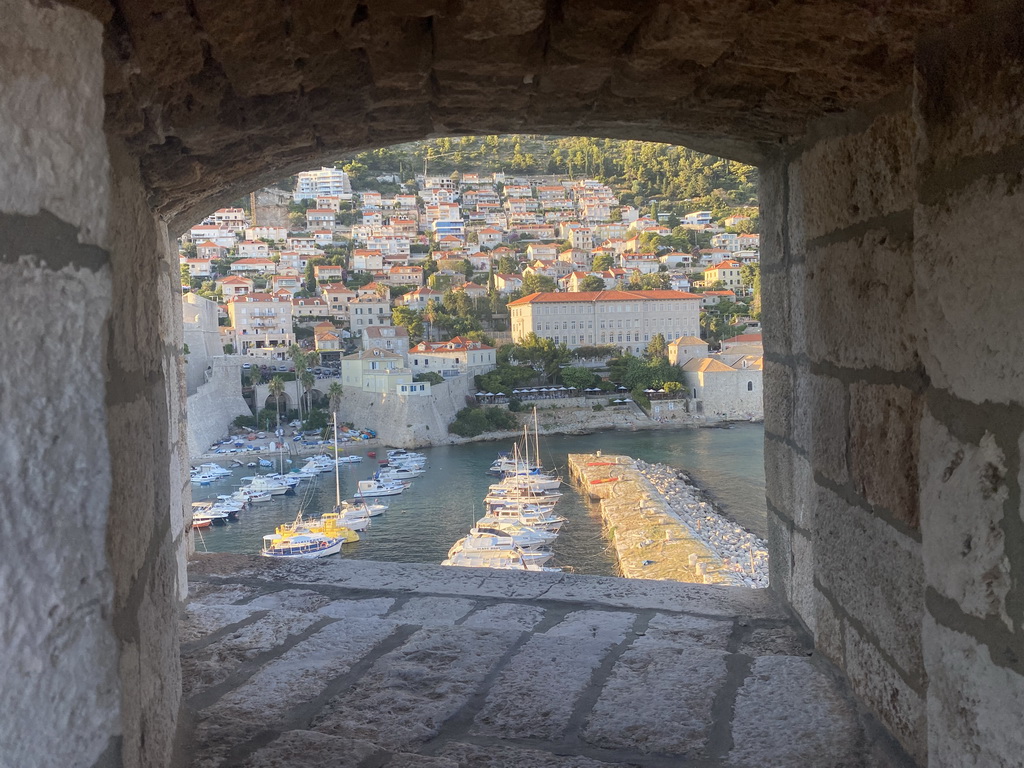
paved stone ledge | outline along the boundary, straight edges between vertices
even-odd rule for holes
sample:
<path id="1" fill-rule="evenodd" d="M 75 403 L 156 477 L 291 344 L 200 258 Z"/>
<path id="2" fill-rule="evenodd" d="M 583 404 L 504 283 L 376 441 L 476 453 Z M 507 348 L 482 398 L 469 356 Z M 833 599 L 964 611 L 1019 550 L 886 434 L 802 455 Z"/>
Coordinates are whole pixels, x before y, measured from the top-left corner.
<path id="1" fill-rule="evenodd" d="M 763 589 L 550 574 L 536 574 L 343 560 L 281 563 L 248 556 L 200 555 L 190 565 L 191 598 L 181 622 L 186 699 L 193 727 L 192 768 L 267 767 L 579 768 L 688 766 L 861 767 L 888 765 L 869 755 L 867 739 L 845 684 L 813 656 L 807 639 Z"/>

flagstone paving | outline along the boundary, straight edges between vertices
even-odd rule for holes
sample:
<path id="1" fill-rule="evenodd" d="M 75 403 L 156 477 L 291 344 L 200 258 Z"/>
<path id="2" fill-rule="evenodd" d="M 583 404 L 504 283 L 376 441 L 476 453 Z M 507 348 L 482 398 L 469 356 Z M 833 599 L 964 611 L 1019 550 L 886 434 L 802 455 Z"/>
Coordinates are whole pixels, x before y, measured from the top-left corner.
<path id="1" fill-rule="evenodd" d="M 235 555 L 199 555 L 190 565 L 191 598 L 182 620 L 182 662 L 194 768 L 591 768 L 620 767 L 873 768 L 907 764 L 871 719 L 860 714 L 843 680 L 814 654 L 805 635 L 767 591 L 732 587 L 329 559 L 287 563 Z"/>

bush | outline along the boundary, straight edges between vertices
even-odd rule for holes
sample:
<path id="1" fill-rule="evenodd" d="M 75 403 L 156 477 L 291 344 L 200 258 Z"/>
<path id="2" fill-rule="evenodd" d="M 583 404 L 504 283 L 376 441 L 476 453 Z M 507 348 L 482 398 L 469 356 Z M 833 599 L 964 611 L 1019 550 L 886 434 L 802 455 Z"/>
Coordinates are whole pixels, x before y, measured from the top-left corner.
<path id="1" fill-rule="evenodd" d="M 592 408 L 594 412 L 599 412 L 604 410 L 604 406 L 600 404 L 594 404 Z"/>
<path id="2" fill-rule="evenodd" d="M 473 437 L 485 432 L 516 429 L 518 423 L 516 417 L 506 409 L 494 407 L 486 408 L 465 408 L 458 412 L 455 419 L 448 427 L 448 432 L 464 437 Z"/>
<path id="3" fill-rule="evenodd" d="M 257 423 L 256 418 L 250 415 L 240 415 L 235 418 L 232 423 L 235 428 L 255 428 Z"/>
<path id="4" fill-rule="evenodd" d="M 443 384 L 445 380 L 442 375 L 434 371 L 429 371 L 417 374 L 413 378 L 413 382 L 429 382 L 432 386 Z"/>
<path id="5" fill-rule="evenodd" d="M 508 406 L 509 411 L 514 413 L 521 412 L 524 408 L 522 401 L 514 397 L 509 399 Z"/>
<path id="6" fill-rule="evenodd" d="M 307 431 L 320 430 L 325 430 L 329 423 L 328 413 L 324 410 L 316 409 L 311 412 L 303 422 L 302 428 Z"/>

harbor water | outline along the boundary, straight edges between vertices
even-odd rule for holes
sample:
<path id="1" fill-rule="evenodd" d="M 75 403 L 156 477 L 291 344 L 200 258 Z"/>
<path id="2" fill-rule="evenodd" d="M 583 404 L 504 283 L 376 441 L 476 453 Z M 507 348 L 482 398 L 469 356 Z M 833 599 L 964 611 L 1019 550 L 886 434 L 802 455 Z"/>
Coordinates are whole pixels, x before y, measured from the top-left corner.
<path id="1" fill-rule="evenodd" d="M 703 488 L 726 515 L 762 538 L 766 538 L 762 424 L 741 424 L 718 428 L 596 433 L 591 435 L 541 437 L 541 462 L 567 479 L 566 454 L 597 452 L 626 455 L 652 463 L 661 463 L 685 471 L 695 483 Z M 369 560 L 417 563 L 440 563 L 456 540 L 467 534 L 474 522 L 484 514 L 483 498 L 494 479 L 485 472 L 499 451 L 511 449 L 510 441 L 421 448 L 427 459 L 427 473 L 415 479 L 403 494 L 382 499 L 390 506 L 355 543 L 344 545 L 341 556 Z M 293 520 L 300 506 L 307 517 L 329 512 L 335 501 L 335 480 L 332 472 L 300 483 L 294 495 L 279 496 L 241 512 L 237 522 L 196 531 L 196 550 L 202 552 L 258 553 L 265 535 L 273 532 L 276 525 Z M 615 553 L 601 534 L 600 514 L 568 484 L 554 511 L 569 519 L 552 548 L 556 555 L 550 565 L 567 566 L 578 574 L 615 575 Z M 342 498 L 354 496 L 357 480 L 366 479 L 377 468 L 378 458 L 365 457 L 366 450 L 350 444 L 342 453 L 364 455 L 363 462 L 339 466 Z M 245 477 L 261 470 L 234 468 L 233 475 L 207 486 L 193 486 L 193 499 L 198 501 L 234 491 Z M 285 468 L 302 466 L 301 458 Z"/>

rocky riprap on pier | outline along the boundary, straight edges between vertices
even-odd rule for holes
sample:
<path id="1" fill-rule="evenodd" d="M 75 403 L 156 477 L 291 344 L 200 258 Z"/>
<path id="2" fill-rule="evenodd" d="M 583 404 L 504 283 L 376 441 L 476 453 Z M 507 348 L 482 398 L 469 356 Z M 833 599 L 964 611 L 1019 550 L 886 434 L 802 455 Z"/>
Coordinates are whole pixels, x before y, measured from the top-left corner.
<path id="1" fill-rule="evenodd" d="M 584 494 L 599 501 L 607 535 L 615 547 L 620 571 L 626 578 L 665 579 L 696 583 L 723 584 L 752 587 L 768 586 L 767 551 L 764 542 L 724 517 L 703 498 L 700 490 L 685 482 L 672 468 L 646 463 L 623 455 L 569 454 L 568 459 L 570 473 Z"/>
<path id="2" fill-rule="evenodd" d="M 843 682 L 811 654 L 805 637 L 765 590 L 543 573 L 525 573 L 332 559 L 286 563 L 245 556 L 202 555 L 190 563 L 191 599 L 181 623 L 184 685 L 191 730 L 191 767 L 308 768 L 563 768 L 721 766 L 797 768 L 874 766 L 865 733 Z"/>

